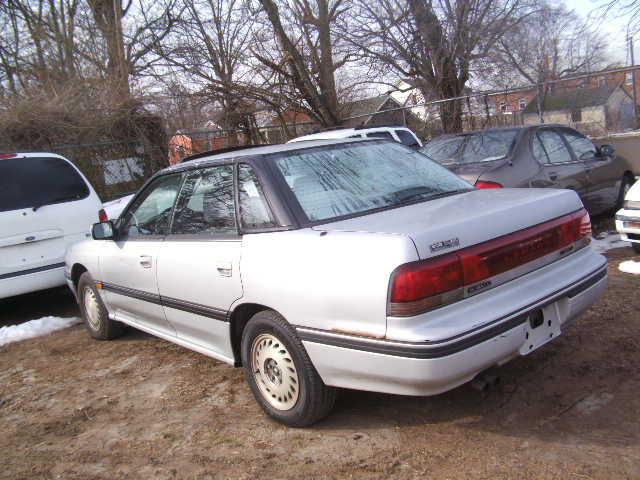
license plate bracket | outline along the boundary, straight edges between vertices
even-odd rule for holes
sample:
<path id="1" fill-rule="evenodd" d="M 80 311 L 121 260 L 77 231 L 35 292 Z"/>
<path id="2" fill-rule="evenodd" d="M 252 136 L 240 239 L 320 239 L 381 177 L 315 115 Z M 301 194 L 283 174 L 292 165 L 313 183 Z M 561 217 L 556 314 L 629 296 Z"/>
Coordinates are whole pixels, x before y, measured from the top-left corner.
<path id="1" fill-rule="evenodd" d="M 561 334 L 560 324 L 556 305 L 552 304 L 535 311 L 530 314 L 525 325 L 525 341 L 520 349 L 520 355 L 526 355 L 552 340 Z"/>

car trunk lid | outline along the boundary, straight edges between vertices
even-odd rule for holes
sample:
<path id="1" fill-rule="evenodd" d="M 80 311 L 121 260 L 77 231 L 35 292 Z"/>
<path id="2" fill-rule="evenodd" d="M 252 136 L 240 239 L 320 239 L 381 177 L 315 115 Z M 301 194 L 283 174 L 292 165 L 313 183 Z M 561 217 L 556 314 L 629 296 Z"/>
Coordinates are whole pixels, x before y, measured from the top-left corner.
<path id="1" fill-rule="evenodd" d="M 444 166 L 457 175 L 473 185 L 479 180 L 481 176 L 499 168 L 510 161 L 502 157 L 501 159 L 497 160 L 468 163 L 457 163 L 445 164 Z"/>
<path id="2" fill-rule="evenodd" d="M 419 256 L 423 259 L 481 243 L 553 219 L 580 209 L 582 205 L 575 192 L 564 190 L 540 189 L 501 189 L 497 190 L 476 190 L 420 203 L 395 208 L 358 217 L 315 226 L 314 229 L 320 231 L 362 231 L 367 232 L 405 235 L 411 238 L 415 245 Z"/>

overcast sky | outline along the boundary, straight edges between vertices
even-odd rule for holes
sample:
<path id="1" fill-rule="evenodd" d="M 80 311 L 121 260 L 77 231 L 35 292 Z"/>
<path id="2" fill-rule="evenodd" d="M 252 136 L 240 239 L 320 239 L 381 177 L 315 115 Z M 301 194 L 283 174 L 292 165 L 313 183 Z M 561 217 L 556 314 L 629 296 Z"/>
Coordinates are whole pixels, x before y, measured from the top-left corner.
<path id="1" fill-rule="evenodd" d="M 628 19 L 620 16 L 618 12 L 612 11 L 608 11 L 604 18 L 599 7 L 609 2 L 605 0 L 566 0 L 566 4 L 568 8 L 572 9 L 585 18 L 590 15 L 593 20 L 599 24 L 601 29 L 609 36 L 610 40 L 609 49 L 611 57 L 611 63 L 615 62 L 626 63 L 627 59 L 626 31 Z M 640 34 L 634 39 L 635 63 L 640 63 Z"/>

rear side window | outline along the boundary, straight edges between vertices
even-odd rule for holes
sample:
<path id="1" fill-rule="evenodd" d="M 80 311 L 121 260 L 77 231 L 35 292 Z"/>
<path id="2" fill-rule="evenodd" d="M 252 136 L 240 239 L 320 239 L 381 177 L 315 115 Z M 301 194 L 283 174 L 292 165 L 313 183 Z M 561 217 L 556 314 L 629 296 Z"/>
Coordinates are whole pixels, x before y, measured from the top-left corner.
<path id="1" fill-rule="evenodd" d="M 396 130 L 396 133 L 403 144 L 410 147 L 414 147 L 419 146 L 419 144 L 417 140 L 414 135 L 413 135 L 409 132 L 405 130 Z"/>
<path id="2" fill-rule="evenodd" d="M 240 220 L 244 228 L 253 229 L 259 229 L 272 227 L 276 226 L 272 215 L 269 209 L 260 184 L 252 168 L 246 164 L 240 164 L 238 168 L 238 180 L 239 204 Z"/>
<path id="3" fill-rule="evenodd" d="M 233 165 L 221 165 L 192 172 L 185 181 L 176 206 L 171 232 L 172 234 L 193 235 L 237 235 L 234 198 L 233 177 Z"/>
<path id="4" fill-rule="evenodd" d="M 78 200 L 88 197 L 90 192 L 86 183 L 73 166 L 63 159 L 52 157 L 34 157 L 30 158 L 17 158 L 0 160 L 0 211 L 7 211 Z"/>
<path id="5" fill-rule="evenodd" d="M 571 155 L 560 135 L 556 132 L 551 130 L 541 130 L 537 135 L 541 142 L 548 159 L 549 163 L 556 164 L 569 162 L 573 161 Z"/>

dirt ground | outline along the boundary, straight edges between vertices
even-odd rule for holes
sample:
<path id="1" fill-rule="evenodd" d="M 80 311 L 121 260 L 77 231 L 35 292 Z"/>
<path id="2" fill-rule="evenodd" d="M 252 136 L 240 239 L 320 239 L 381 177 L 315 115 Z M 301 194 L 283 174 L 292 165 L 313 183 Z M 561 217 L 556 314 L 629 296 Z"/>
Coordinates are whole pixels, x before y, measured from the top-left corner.
<path id="1" fill-rule="evenodd" d="M 557 340 L 526 357 L 518 358 L 500 369 L 501 384 L 485 393 L 466 385 L 437 397 L 415 398 L 343 390 L 332 415 L 320 424 L 309 429 L 289 429 L 264 416 L 244 382 L 242 371 L 134 330 L 115 342 L 94 342 L 80 325 L 43 337 L 0 347 L 0 478 L 110 479 L 119 478 L 190 479 L 223 478 L 361 478 L 508 479 L 581 479 L 640 478 L 640 277 L 618 272 L 619 261 L 635 257 L 630 247 L 609 252 L 609 285 L 606 296 Z M 76 310 L 70 297 L 57 290 L 43 300 L 29 296 L 0 304 L 6 322 L 20 315 L 71 314 Z"/>

